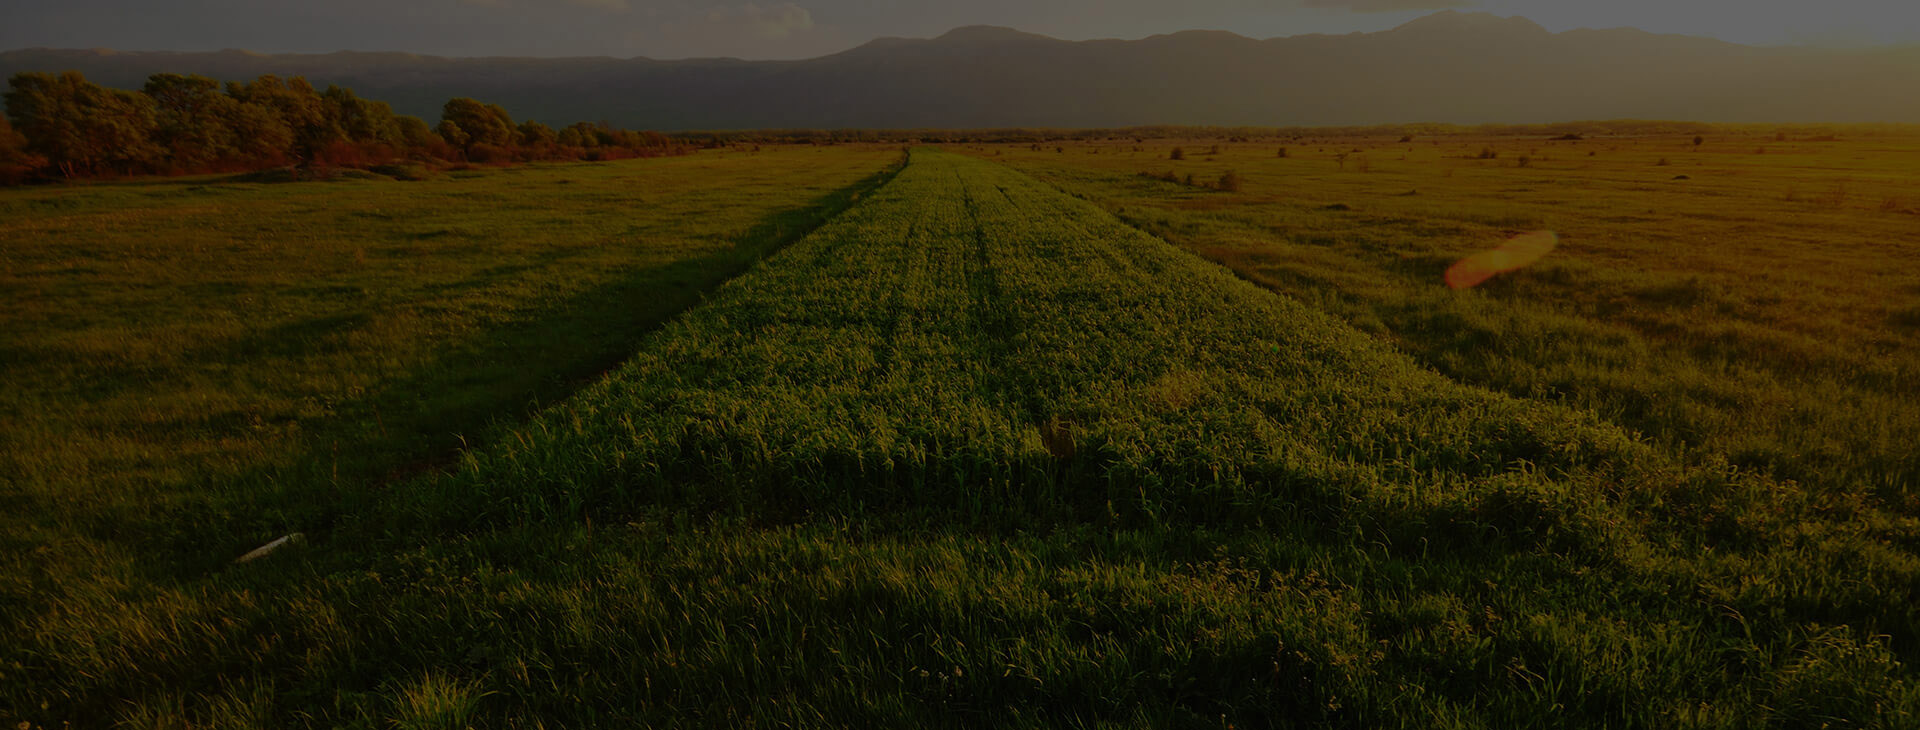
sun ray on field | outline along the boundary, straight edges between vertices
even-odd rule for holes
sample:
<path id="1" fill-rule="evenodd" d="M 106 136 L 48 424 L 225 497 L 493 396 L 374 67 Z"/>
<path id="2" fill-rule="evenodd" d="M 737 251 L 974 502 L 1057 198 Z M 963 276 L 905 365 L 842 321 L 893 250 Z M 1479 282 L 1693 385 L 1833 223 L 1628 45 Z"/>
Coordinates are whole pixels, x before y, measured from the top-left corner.
<path id="1" fill-rule="evenodd" d="M 1558 246 L 1559 236 L 1551 231 L 1534 231 L 1521 234 L 1510 239 L 1498 248 L 1468 256 L 1449 267 L 1444 276 L 1445 283 L 1452 289 L 1465 289 L 1474 287 L 1499 274 L 1520 269 L 1535 264 Z"/>

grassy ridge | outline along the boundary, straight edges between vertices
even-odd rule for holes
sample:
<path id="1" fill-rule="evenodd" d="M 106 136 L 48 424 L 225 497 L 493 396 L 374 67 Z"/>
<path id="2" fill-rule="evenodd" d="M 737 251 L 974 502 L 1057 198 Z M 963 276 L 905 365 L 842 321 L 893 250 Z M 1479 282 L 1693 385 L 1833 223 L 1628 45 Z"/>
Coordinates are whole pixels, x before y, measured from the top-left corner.
<path id="1" fill-rule="evenodd" d="M 958 725 L 1189 727 L 1904 727 L 1920 716 L 1913 661 L 1920 524 L 1864 503 L 1829 500 L 1718 461 L 1680 458 L 1590 414 L 1457 383 L 1328 314 L 1267 292 L 1023 174 L 986 162 L 922 150 L 889 184 L 646 338 L 635 358 L 464 459 L 457 469 L 388 491 L 377 506 L 298 549 L 117 605 L 66 604 L 34 616 L 6 655 L 3 698 L 40 724 L 70 717 L 251 726 Z"/>

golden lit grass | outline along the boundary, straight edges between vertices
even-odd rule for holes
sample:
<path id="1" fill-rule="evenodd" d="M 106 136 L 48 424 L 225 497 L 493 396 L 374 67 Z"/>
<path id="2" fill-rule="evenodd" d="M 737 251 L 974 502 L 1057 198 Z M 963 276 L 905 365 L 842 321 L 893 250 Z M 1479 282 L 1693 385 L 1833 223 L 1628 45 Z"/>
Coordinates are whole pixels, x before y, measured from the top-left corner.
<path id="1" fill-rule="evenodd" d="M 1165 145 L 1068 146 L 1063 154 L 1014 147 L 975 149 L 1093 200 L 1160 236 L 1231 267 L 1242 275 L 1374 332 L 1450 376 L 1520 395 L 1546 398 L 1588 409 L 1681 452 L 1719 458 L 1835 496 L 1858 493 L 1913 515 L 1920 507 L 1920 368 L 1920 331 L 1912 324 L 1920 299 L 1920 219 L 1896 201 L 1920 197 L 1920 139 L 1881 136 L 1825 142 L 1728 132 L 1696 148 L 1689 138 L 1497 139 L 1313 139 L 1222 145 L 1218 154 L 1187 154 L 1184 162 L 1166 160 Z M 1443 287 L 1447 267 L 1525 230 L 1557 232 L 1562 245 L 1539 262 L 1462 293 Z M 1141 171 L 1209 179 L 1230 169 L 1245 181 L 1237 195 L 1140 179 Z"/>

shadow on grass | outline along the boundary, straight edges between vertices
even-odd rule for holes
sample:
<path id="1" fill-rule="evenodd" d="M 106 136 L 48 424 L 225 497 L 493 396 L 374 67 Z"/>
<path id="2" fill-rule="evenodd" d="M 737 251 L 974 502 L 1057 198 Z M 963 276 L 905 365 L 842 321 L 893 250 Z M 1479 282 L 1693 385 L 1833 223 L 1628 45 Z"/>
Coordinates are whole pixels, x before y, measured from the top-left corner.
<path id="1" fill-rule="evenodd" d="M 761 259 L 802 238 L 893 178 L 902 165 L 898 163 L 801 207 L 773 214 L 734 238 L 732 246 L 701 257 L 625 272 L 602 285 L 576 294 L 532 316 L 450 345 L 444 355 L 414 376 L 390 382 L 355 405 L 354 413 L 308 435 L 304 453 L 289 463 L 263 467 L 207 487 L 218 495 L 189 500 L 174 516 L 137 520 L 159 534 L 128 535 L 125 524 L 97 524 L 92 532 L 116 541 L 165 545 L 165 559 L 144 561 L 158 580 L 189 580 L 213 571 L 253 545 L 293 531 L 324 534 L 346 516 L 376 504 L 379 493 L 414 476 L 443 467 L 493 433 L 571 395 L 632 356 L 645 337 L 678 314 L 699 304 L 714 289 L 751 269 Z"/>

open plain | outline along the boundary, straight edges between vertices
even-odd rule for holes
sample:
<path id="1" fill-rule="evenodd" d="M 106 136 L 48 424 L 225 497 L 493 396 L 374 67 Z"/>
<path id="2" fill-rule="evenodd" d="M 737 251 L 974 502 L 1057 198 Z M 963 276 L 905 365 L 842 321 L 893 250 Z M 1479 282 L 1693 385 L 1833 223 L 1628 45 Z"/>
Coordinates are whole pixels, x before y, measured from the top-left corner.
<path id="1" fill-rule="evenodd" d="M 1920 138 L 1876 131 L 1812 136 L 1739 129 L 1688 137 L 1421 137 L 733 147 L 668 158 L 271 183 L 210 176 L 0 189 L 0 577 L 0 706 L 27 726 L 284 727 L 889 726 L 1591 728 L 1912 727 L 1920 718 L 1920 161 Z M 1558 244 L 1540 260 L 1465 288 L 1447 286 L 1448 267 L 1518 236 L 1547 232 Z M 302 539 L 244 564 L 234 558 L 294 532 Z"/>

